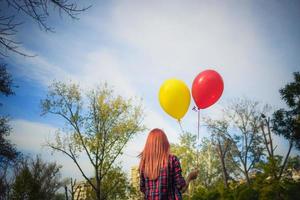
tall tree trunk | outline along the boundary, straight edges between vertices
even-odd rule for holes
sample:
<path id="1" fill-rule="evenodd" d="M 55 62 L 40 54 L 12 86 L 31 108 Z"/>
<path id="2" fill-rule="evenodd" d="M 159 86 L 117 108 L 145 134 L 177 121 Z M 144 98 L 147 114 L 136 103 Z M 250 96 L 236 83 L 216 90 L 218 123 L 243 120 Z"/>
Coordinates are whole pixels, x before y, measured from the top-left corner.
<path id="1" fill-rule="evenodd" d="M 267 125 L 268 133 L 270 145 L 271 155 L 273 159 L 274 157 L 274 153 L 273 142 L 271 134 L 270 123 L 270 119 L 269 117 L 267 121 L 266 119 Z"/>
<path id="2" fill-rule="evenodd" d="M 247 185 L 250 185 L 249 170 L 248 172 L 247 168 L 246 163 L 243 163 L 244 173 L 247 183 Z"/>
<path id="3" fill-rule="evenodd" d="M 100 179 L 99 174 L 97 166 L 95 170 L 96 185 L 96 189 L 95 193 L 96 191 L 96 196 L 97 200 L 101 200 L 101 192 Z M 101 174 L 100 175 L 101 177 Z"/>
<path id="4" fill-rule="evenodd" d="M 66 200 L 68 200 L 68 189 L 66 184 L 65 186 L 65 196 Z"/>
<path id="5" fill-rule="evenodd" d="M 250 185 L 250 181 L 249 174 L 250 173 L 246 172 L 246 176 L 247 184 Z"/>
<path id="6" fill-rule="evenodd" d="M 217 149 L 220 161 L 221 161 L 222 172 L 223 180 L 225 188 L 228 188 L 228 176 L 225 163 L 225 156 L 226 156 L 225 152 L 226 150 L 223 151 L 222 148 L 221 143 L 218 139 Z"/>
<path id="7" fill-rule="evenodd" d="M 221 162 L 222 168 L 222 172 L 224 185 L 227 190 L 228 187 L 228 178 L 227 171 L 225 165 L 224 157 L 222 157 Z"/>
<path id="8" fill-rule="evenodd" d="M 293 144 L 290 140 L 288 152 L 287 153 L 283 164 L 281 168 L 280 173 L 278 177 L 278 180 L 282 179 L 281 178 L 287 163 L 287 161 L 289 157 L 291 150 L 293 146 Z"/>
<path id="9" fill-rule="evenodd" d="M 97 189 L 96 194 L 97 200 L 101 200 L 101 197 L 99 189 L 98 191 Z"/>

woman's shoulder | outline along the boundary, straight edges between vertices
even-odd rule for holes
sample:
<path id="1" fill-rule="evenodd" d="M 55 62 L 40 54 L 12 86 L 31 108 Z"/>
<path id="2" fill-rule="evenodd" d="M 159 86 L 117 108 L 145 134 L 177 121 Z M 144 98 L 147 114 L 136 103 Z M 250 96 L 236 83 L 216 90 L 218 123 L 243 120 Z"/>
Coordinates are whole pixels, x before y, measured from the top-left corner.
<path id="1" fill-rule="evenodd" d="M 178 157 L 177 156 L 173 154 L 169 154 L 169 160 L 173 162 L 175 161 L 179 161 Z"/>
<path id="2" fill-rule="evenodd" d="M 170 166 L 173 170 L 176 169 L 174 170 L 179 170 L 181 169 L 180 165 L 181 167 L 179 159 L 176 155 L 170 154 L 169 157 L 169 162 Z"/>

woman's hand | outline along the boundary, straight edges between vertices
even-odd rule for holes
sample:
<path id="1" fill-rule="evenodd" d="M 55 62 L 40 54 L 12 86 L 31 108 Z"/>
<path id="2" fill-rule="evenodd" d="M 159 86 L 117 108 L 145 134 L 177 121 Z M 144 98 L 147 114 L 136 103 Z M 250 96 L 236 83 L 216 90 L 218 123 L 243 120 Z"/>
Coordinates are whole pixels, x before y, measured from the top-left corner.
<path id="1" fill-rule="evenodd" d="M 200 170 L 192 170 L 194 171 L 190 172 L 187 178 L 188 182 L 189 182 L 197 178 L 199 171 Z"/>
<path id="2" fill-rule="evenodd" d="M 197 178 L 199 171 L 200 170 L 192 170 L 194 171 L 190 172 L 186 180 L 186 186 L 183 188 L 182 188 L 181 192 L 184 193 L 187 189 L 189 186 L 190 181 L 191 181 Z"/>

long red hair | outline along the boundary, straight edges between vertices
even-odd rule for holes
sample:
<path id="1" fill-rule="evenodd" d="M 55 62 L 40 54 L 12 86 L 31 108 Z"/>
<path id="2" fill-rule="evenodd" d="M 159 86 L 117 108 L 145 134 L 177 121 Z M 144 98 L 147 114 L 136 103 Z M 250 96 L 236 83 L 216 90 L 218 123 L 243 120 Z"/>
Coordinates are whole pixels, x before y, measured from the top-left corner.
<path id="1" fill-rule="evenodd" d="M 144 175 L 150 179 L 151 180 L 152 180 L 156 179 L 159 175 L 160 169 L 167 167 L 168 163 L 168 159 L 170 151 L 170 145 L 166 135 L 163 130 L 156 128 L 152 130 L 151 130 L 149 134 L 144 148 L 141 154 L 140 155 L 140 162 L 139 167 L 140 171 L 143 171 Z"/>

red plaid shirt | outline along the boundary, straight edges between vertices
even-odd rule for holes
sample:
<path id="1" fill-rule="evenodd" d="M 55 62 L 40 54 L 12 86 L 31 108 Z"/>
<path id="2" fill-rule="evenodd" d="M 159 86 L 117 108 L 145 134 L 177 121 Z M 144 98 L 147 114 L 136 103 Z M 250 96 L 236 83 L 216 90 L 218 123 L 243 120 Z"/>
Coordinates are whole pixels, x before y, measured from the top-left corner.
<path id="1" fill-rule="evenodd" d="M 182 175 L 182 170 L 180 164 L 180 162 L 176 156 L 170 154 L 169 159 L 168 168 L 164 168 L 160 170 L 160 173 L 157 179 L 153 180 L 149 180 L 149 178 L 144 176 L 144 172 L 141 172 L 140 177 L 140 188 L 141 192 L 143 192 L 146 200 L 182 200 L 182 196 L 180 191 L 186 184 L 185 180 Z"/>

